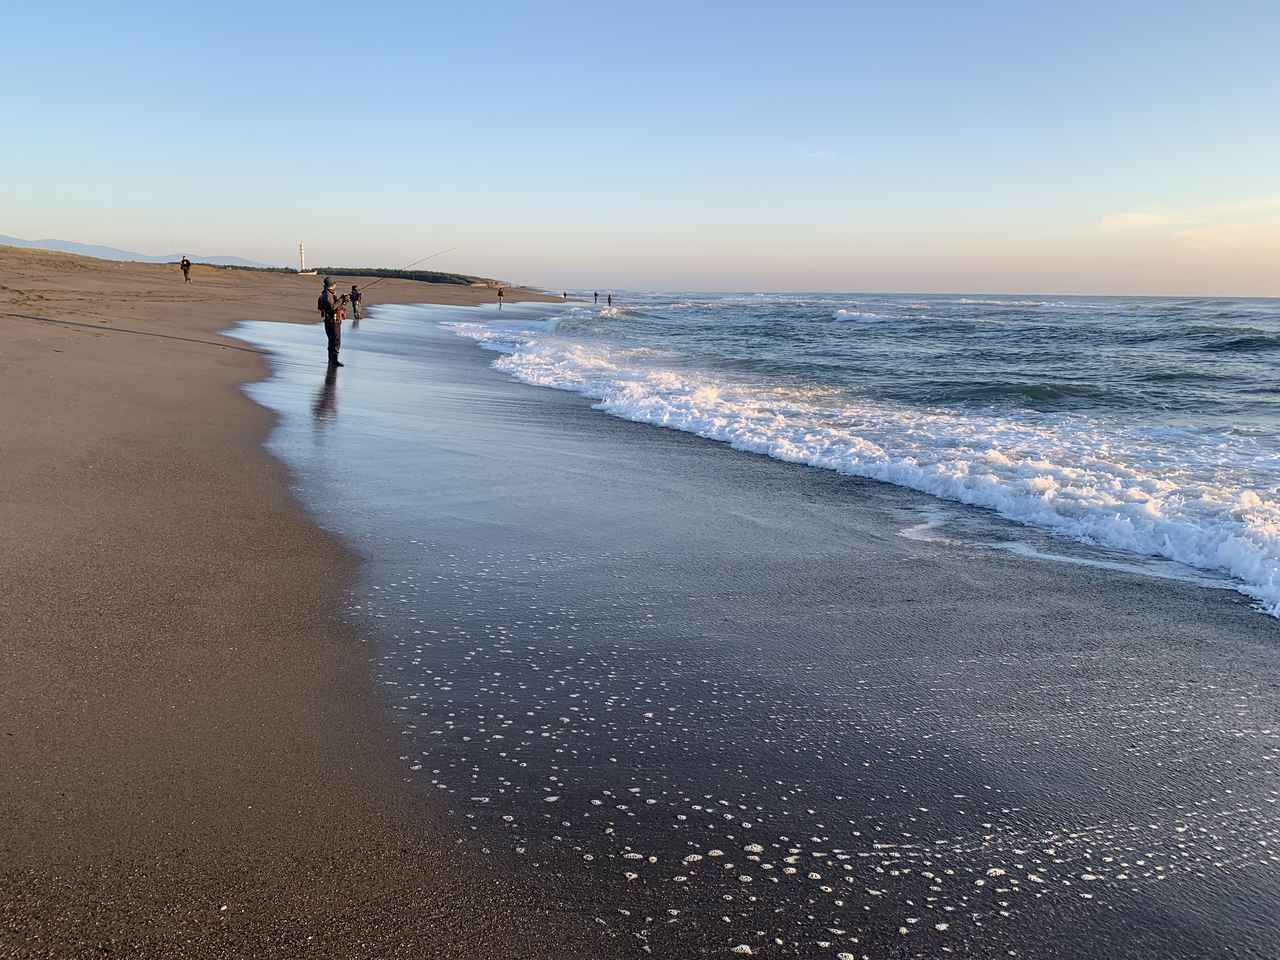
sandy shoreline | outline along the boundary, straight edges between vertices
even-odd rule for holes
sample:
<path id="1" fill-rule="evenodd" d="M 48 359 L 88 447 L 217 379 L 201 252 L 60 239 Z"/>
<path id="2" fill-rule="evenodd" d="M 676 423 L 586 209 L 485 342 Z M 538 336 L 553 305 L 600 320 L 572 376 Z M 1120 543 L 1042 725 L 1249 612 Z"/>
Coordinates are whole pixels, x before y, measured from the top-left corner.
<path id="1" fill-rule="evenodd" d="M 573 932 L 518 887 L 460 870 L 416 798 L 398 782 L 391 731 L 369 678 L 368 652 L 339 617 L 337 601 L 354 562 L 291 499 L 286 471 L 260 448 L 272 418 L 238 390 L 267 371 L 262 355 L 217 333 L 241 318 L 312 322 L 318 279 L 196 268 L 187 287 L 176 269 L 0 248 L 0 390 L 7 415 L 0 429 L 0 616 L 7 627 L 0 651 L 0 954 L 10 956 L 146 955 L 219 956 L 422 956 L 557 955 Z M 372 302 L 476 302 L 493 292 L 389 280 L 379 285 Z"/>

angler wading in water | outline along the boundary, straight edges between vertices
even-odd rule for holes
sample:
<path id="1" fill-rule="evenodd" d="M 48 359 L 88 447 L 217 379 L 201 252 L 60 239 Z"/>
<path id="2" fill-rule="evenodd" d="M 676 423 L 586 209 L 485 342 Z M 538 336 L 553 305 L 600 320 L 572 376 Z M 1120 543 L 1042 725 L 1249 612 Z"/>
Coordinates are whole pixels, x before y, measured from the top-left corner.
<path id="1" fill-rule="evenodd" d="M 317 301 L 317 308 L 323 320 L 328 344 L 328 360 L 332 368 L 345 366 L 339 359 L 341 340 L 341 325 L 346 316 L 346 305 L 351 302 L 355 320 L 360 319 L 360 306 L 364 299 L 364 293 L 389 277 L 380 276 L 371 283 L 367 283 L 363 292 L 353 283 L 350 295 L 336 293 L 336 281 L 331 277 L 325 278 L 322 292 Z M 418 259 L 399 269 L 400 274 L 418 264 L 450 252 L 456 248 L 448 248 Z M 500 304 L 502 294 L 500 289 L 499 296 Z"/>
<path id="2" fill-rule="evenodd" d="M 317 308 L 322 315 L 328 346 L 328 361 L 331 366 L 340 367 L 345 365 L 339 360 L 339 352 L 341 344 L 341 322 L 345 315 L 345 304 L 349 298 L 345 295 L 339 296 L 336 292 L 336 282 L 331 278 L 325 278 L 323 290 L 317 302 Z"/>

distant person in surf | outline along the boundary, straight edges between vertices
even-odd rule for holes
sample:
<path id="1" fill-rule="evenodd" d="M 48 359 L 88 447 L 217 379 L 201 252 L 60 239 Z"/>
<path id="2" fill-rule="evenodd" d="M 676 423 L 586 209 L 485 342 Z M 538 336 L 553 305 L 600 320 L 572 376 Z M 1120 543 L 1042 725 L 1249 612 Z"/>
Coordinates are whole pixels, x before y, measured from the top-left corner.
<path id="1" fill-rule="evenodd" d="M 504 297 L 504 289 L 500 286 L 497 292 L 497 300 L 500 311 L 502 308 Z"/>
<path id="2" fill-rule="evenodd" d="M 598 306 L 598 301 L 599 297 L 598 292 L 593 292 L 593 303 Z"/>
<path id="3" fill-rule="evenodd" d="M 607 297 L 607 306 L 611 308 L 613 304 L 612 294 L 610 293 Z"/>
<path id="4" fill-rule="evenodd" d="M 350 300 L 352 308 L 352 316 L 353 322 L 361 319 L 360 305 L 362 301 L 362 294 L 357 285 L 353 284 L 351 288 L 350 296 Z"/>
<path id="5" fill-rule="evenodd" d="M 567 301 L 567 292 L 562 292 L 562 299 L 566 301 Z"/>
<path id="6" fill-rule="evenodd" d="M 336 290 L 336 282 L 331 278 L 326 278 L 322 292 L 316 304 L 323 320 L 328 346 L 328 361 L 331 367 L 341 367 L 345 365 L 338 359 L 341 343 L 341 316 L 346 297 L 337 295 Z"/>
<path id="7" fill-rule="evenodd" d="M 180 267 L 184 277 L 184 282 L 189 283 L 190 282 L 190 270 L 192 265 L 190 260 L 185 255 L 180 262 Z"/>

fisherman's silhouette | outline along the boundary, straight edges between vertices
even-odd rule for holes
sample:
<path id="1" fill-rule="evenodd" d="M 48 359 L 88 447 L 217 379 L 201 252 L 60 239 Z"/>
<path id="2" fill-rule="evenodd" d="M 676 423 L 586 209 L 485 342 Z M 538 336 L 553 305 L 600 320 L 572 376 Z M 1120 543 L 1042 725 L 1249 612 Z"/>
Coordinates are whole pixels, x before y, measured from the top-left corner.
<path id="1" fill-rule="evenodd" d="M 337 368 L 331 364 L 327 369 L 323 384 L 317 392 L 313 406 L 313 415 L 318 423 L 326 423 L 335 419 L 337 414 L 336 396 Z"/>

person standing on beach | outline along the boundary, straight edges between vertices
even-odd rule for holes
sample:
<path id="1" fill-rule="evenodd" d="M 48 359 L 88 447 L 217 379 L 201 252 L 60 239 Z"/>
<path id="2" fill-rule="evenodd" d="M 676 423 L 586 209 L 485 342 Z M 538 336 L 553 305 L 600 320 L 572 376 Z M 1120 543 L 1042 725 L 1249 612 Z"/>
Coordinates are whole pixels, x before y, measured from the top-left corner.
<path id="1" fill-rule="evenodd" d="M 317 308 L 321 314 L 323 320 L 328 346 L 328 361 L 331 367 L 341 367 L 345 365 L 338 359 L 341 342 L 341 321 L 338 314 L 344 299 L 336 295 L 336 282 L 331 278 L 325 278 L 323 290 L 317 302 Z"/>
<path id="2" fill-rule="evenodd" d="M 353 284 L 351 288 L 350 299 L 352 306 L 353 321 L 357 321 L 361 319 L 360 305 L 362 300 L 362 294 L 357 285 Z"/>
<path id="3" fill-rule="evenodd" d="M 187 283 L 191 283 L 189 274 L 191 267 L 191 261 L 184 255 L 180 263 L 180 267 L 184 276 L 184 281 Z"/>
<path id="4" fill-rule="evenodd" d="M 500 311 L 502 308 L 504 296 L 504 289 L 500 286 L 497 292 L 497 300 Z"/>

